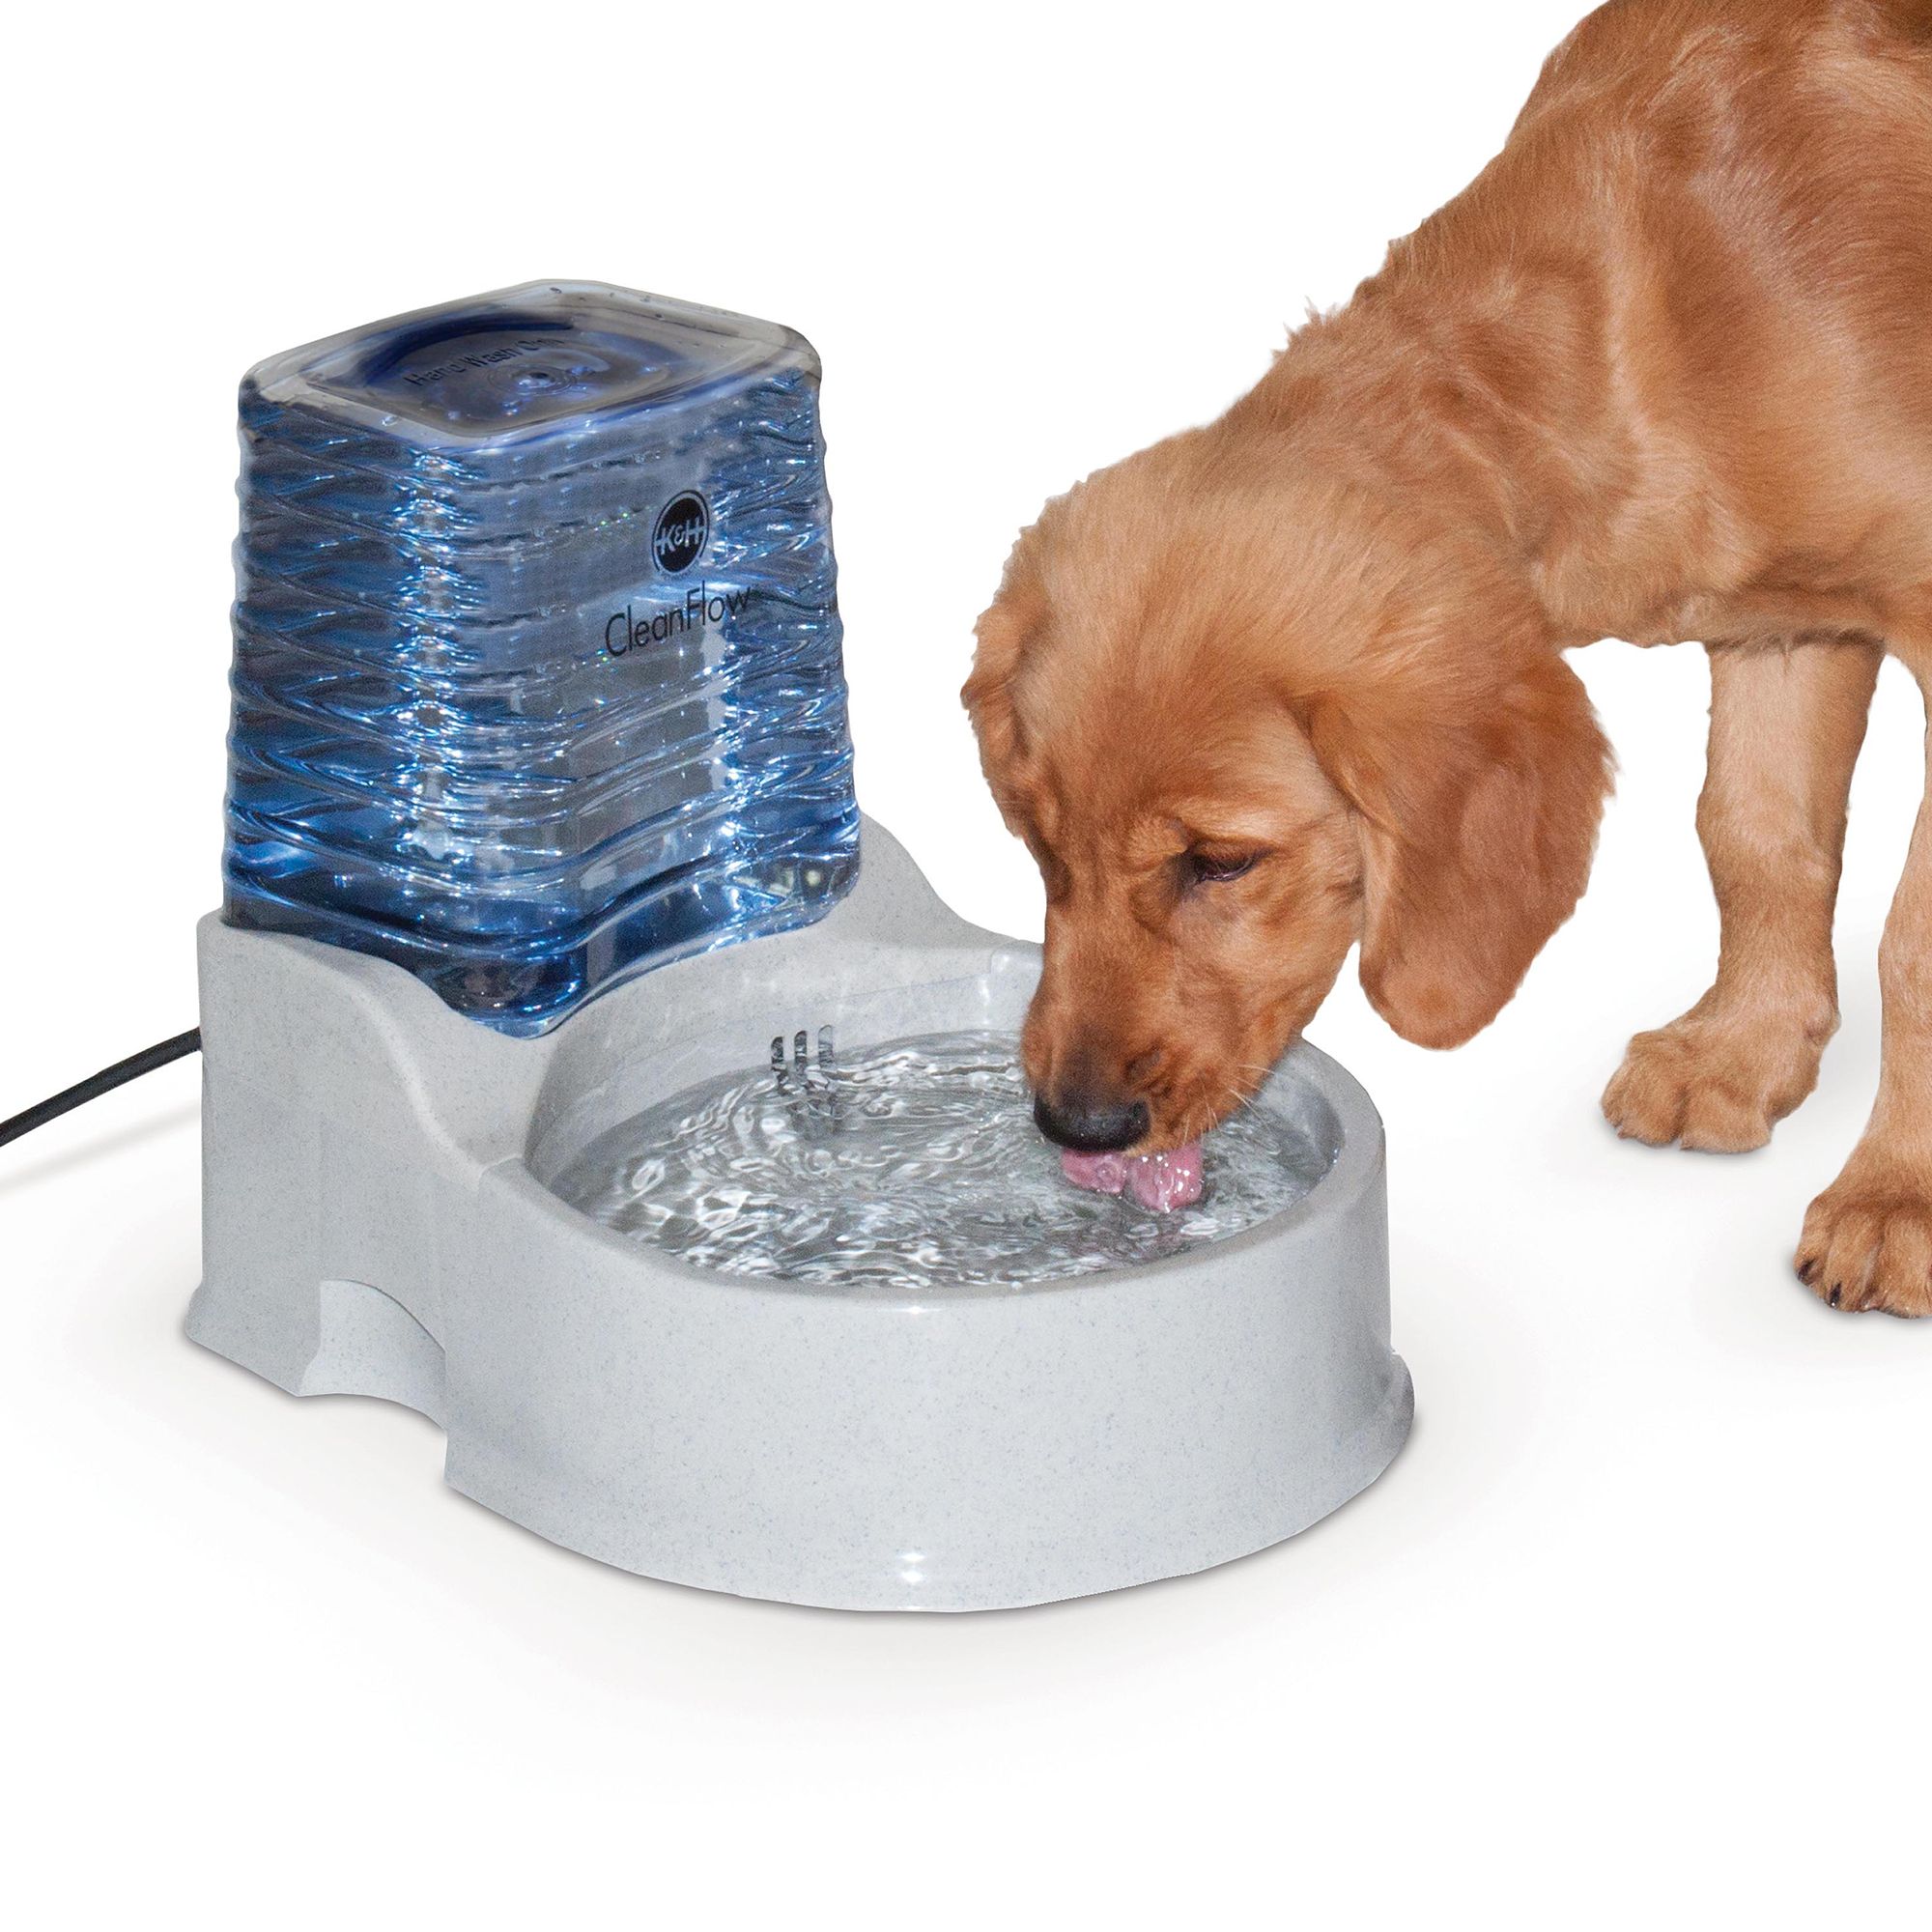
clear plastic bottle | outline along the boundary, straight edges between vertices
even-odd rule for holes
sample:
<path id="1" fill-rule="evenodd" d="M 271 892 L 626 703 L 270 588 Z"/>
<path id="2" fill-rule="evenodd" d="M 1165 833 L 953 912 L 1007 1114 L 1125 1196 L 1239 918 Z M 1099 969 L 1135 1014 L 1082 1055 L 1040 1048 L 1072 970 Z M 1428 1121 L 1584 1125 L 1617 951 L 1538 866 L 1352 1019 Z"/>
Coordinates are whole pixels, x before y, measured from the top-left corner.
<path id="1" fill-rule="evenodd" d="M 425 311 L 292 351 L 253 369 L 241 385 L 242 480 L 225 875 L 228 919 L 379 953 L 415 971 L 457 1009 L 515 1035 L 542 1032 L 601 987 L 666 959 L 820 918 L 856 877 L 858 829 L 818 403 L 819 362 L 806 340 L 780 326 L 598 285 L 541 282 Z"/>

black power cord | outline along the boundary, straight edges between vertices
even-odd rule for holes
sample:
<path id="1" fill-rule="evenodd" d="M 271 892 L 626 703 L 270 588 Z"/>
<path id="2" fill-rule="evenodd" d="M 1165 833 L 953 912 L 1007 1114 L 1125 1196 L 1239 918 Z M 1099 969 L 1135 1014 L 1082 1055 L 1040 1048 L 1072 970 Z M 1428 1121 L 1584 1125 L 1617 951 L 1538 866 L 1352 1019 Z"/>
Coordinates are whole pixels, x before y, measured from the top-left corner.
<path id="1" fill-rule="evenodd" d="M 0 1122 L 0 1146 L 4 1146 L 70 1111 L 155 1069 L 201 1050 L 201 1031 L 197 1028 L 152 1046 L 107 1067 L 70 1088 L 7 1120 Z"/>

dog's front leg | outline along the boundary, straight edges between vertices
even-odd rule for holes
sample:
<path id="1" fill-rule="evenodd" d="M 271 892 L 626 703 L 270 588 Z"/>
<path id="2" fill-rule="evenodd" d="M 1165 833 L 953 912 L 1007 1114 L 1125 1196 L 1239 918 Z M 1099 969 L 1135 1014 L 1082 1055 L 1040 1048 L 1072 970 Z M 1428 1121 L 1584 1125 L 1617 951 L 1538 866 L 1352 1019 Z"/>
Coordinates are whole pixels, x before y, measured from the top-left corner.
<path id="1" fill-rule="evenodd" d="M 1821 1055 L 1838 1021 L 1832 933 L 1851 782 L 1883 652 L 1862 641 L 1776 642 L 1711 646 L 1713 691 L 1708 775 L 1698 810 L 1698 827 L 1721 914 L 1720 958 L 1715 983 L 1688 1013 L 1661 1030 L 1636 1036 L 1604 1097 L 1604 1112 L 1621 1135 L 1652 1144 L 1731 1153 L 1764 1146 L 1776 1122 L 1810 1094 Z"/>
<path id="2" fill-rule="evenodd" d="M 1864 1134 L 1839 1178 L 1812 1204 L 1805 1220 L 1796 1264 L 1802 1278 L 1833 1306 L 1913 1316 L 1932 1315 L 1932 730 L 1928 730 L 1928 787 L 1882 947 L 1883 1053 L 1879 1097 Z M 1921 669 L 1920 682 L 1932 710 L 1932 679 Z"/>

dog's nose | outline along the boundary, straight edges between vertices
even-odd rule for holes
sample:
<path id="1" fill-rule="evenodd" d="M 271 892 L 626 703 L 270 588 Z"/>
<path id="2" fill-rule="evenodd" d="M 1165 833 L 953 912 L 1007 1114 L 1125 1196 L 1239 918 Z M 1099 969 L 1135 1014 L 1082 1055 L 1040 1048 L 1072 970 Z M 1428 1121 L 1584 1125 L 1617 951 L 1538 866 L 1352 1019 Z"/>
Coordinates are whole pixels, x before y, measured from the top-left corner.
<path id="1" fill-rule="evenodd" d="M 1047 1139 L 1074 1151 L 1092 1153 L 1122 1151 L 1143 1138 L 1150 1128 L 1150 1113 L 1145 1101 L 1114 1102 L 1076 1094 L 1051 1098 L 1043 1092 L 1036 1097 L 1034 1113 L 1037 1127 Z"/>

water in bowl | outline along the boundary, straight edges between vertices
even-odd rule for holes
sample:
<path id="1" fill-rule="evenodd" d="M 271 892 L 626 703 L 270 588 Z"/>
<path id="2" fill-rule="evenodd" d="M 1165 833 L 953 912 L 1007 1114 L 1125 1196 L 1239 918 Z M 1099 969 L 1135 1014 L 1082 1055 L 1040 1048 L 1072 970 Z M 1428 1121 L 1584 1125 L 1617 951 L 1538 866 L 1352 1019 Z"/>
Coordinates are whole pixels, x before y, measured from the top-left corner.
<path id="1" fill-rule="evenodd" d="M 1036 1132 L 1013 1037 L 982 1031 L 905 1038 L 809 1066 L 790 1061 L 703 1083 L 617 1124 L 587 1145 L 550 1184 L 561 1198 L 606 1226 L 700 1267 L 731 1274 L 822 1285 L 867 1283 L 913 1291 L 938 1286 L 1035 1286 L 1175 1256 L 1255 1226 L 1303 1198 L 1333 1165 L 1335 1146 L 1261 1103 L 1241 1110 L 1206 1138 L 1207 1189 L 1195 1207 L 1164 1214 L 1071 1186 L 1061 1174 L 1058 1152 Z"/>

